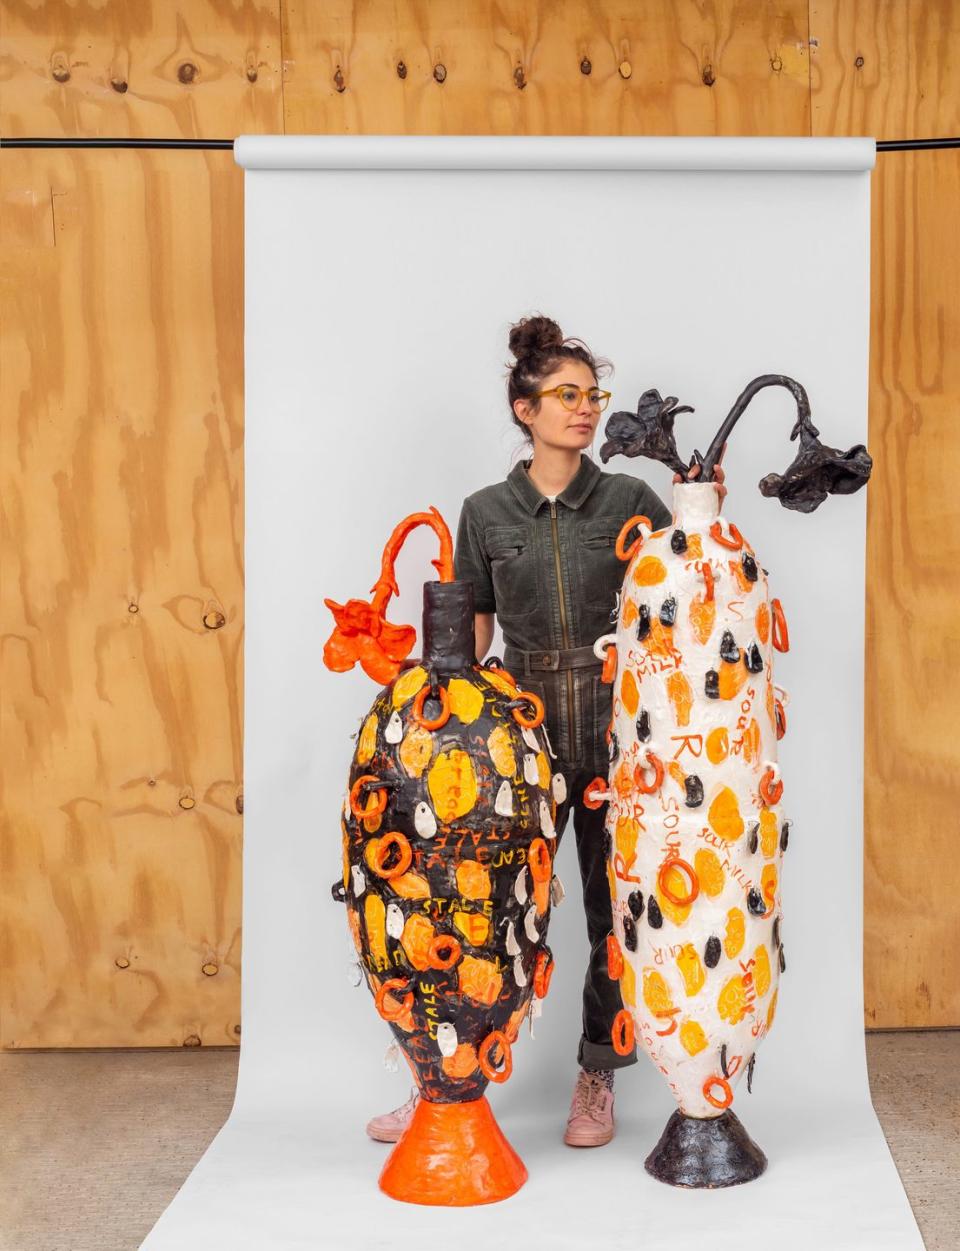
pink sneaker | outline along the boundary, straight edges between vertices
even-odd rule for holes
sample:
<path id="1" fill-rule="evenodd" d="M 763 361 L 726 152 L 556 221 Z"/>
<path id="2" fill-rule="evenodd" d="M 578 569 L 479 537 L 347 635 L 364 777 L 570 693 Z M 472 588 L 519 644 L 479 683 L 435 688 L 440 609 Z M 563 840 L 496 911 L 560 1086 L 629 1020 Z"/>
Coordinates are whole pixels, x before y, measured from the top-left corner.
<path id="1" fill-rule="evenodd" d="M 614 1095 L 604 1084 L 600 1077 L 581 1068 L 574 1092 L 564 1138 L 566 1145 L 578 1147 L 591 1147 L 603 1145 L 612 1140 L 615 1131 L 613 1111 Z"/>
<path id="2" fill-rule="evenodd" d="M 366 1132 L 373 1140 L 383 1142 L 397 1142 L 409 1124 L 420 1097 L 416 1088 L 411 1088 L 410 1098 L 403 1104 L 394 1110 L 371 1119 L 366 1126 Z"/>

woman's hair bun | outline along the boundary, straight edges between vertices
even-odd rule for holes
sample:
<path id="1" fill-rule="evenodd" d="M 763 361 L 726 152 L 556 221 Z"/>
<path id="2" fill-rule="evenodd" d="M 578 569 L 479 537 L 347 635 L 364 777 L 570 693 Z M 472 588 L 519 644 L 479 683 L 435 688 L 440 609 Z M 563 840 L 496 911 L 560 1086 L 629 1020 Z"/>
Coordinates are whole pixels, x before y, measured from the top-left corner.
<path id="1" fill-rule="evenodd" d="M 511 328 L 509 339 L 509 348 L 517 359 L 548 353 L 560 347 L 564 342 L 564 335 L 558 323 L 547 317 L 539 315 L 529 318 L 523 318 Z"/>

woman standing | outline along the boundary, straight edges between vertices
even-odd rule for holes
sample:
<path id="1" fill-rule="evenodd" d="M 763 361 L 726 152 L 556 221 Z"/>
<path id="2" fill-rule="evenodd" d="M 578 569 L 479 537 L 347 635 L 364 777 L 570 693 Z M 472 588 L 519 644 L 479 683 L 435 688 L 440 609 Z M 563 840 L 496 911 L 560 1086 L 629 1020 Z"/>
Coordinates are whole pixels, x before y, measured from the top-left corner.
<path id="1" fill-rule="evenodd" d="M 636 1062 L 636 1052 L 618 1056 L 611 1043 L 611 1025 L 622 1004 L 618 983 L 607 974 L 606 939 L 613 926 L 604 833 L 606 804 L 593 810 L 583 804 L 583 790 L 594 777 L 608 774 L 606 733 L 612 714 L 612 689 L 601 681 L 601 663 L 592 652 L 595 640 L 612 629 L 624 568 L 614 549 L 617 537 L 627 518 L 644 514 L 657 530 L 670 524 L 672 514 L 648 484 L 630 475 L 604 473 L 583 451 L 591 446 L 610 393 L 599 389 L 598 377 L 611 363 L 594 357 L 581 340 L 566 339 L 556 321 L 537 315 L 513 325 L 508 343 L 517 361 L 509 371 L 508 396 L 514 421 L 530 443 L 532 456 L 514 466 L 505 480 L 469 495 L 462 505 L 455 547 L 455 576 L 474 583 L 477 658 L 484 658 L 491 643 L 496 615 L 505 641 L 504 665 L 523 689 L 539 694 L 546 708 L 545 725 L 566 789 L 555 819 L 558 841 L 572 812 L 590 951 L 583 991 L 582 1034 L 578 1049 L 579 1070 L 564 1139 L 571 1146 L 599 1146 L 613 1138 L 613 1069 Z M 368 1123 L 371 1138 L 395 1141 L 408 1123 L 417 1095 L 401 1107 Z"/>

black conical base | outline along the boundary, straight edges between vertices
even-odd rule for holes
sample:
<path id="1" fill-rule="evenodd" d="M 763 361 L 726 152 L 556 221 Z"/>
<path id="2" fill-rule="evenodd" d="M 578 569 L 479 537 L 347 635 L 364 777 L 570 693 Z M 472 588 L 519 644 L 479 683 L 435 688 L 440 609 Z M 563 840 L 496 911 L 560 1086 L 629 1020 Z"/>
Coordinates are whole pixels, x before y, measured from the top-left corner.
<path id="1" fill-rule="evenodd" d="M 717 1188 L 741 1184 L 755 1179 L 763 1173 L 767 1164 L 766 1156 L 752 1140 L 734 1113 L 728 1109 L 718 1117 L 701 1119 L 687 1116 L 678 1111 L 673 1113 L 658 1143 L 645 1162 L 645 1168 L 655 1178 L 671 1185 L 695 1188 Z"/>

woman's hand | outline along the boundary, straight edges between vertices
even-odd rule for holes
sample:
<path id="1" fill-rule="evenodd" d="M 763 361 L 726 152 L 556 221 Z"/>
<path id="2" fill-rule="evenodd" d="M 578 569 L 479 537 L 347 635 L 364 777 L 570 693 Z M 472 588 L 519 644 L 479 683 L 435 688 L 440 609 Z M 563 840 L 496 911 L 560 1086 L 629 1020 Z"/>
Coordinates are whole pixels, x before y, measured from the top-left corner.
<path id="1" fill-rule="evenodd" d="M 724 444 L 714 470 L 714 483 L 717 489 L 718 497 L 718 505 L 721 510 L 727 491 L 725 484 L 725 474 L 720 462 L 726 450 L 727 444 Z M 696 479 L 701 472 L 700 464 L 695 464 L 689 472 L 689 480 Z M 684 480 L 678 472 L 673 479 L 673 483 L 680 483 Z"/>

